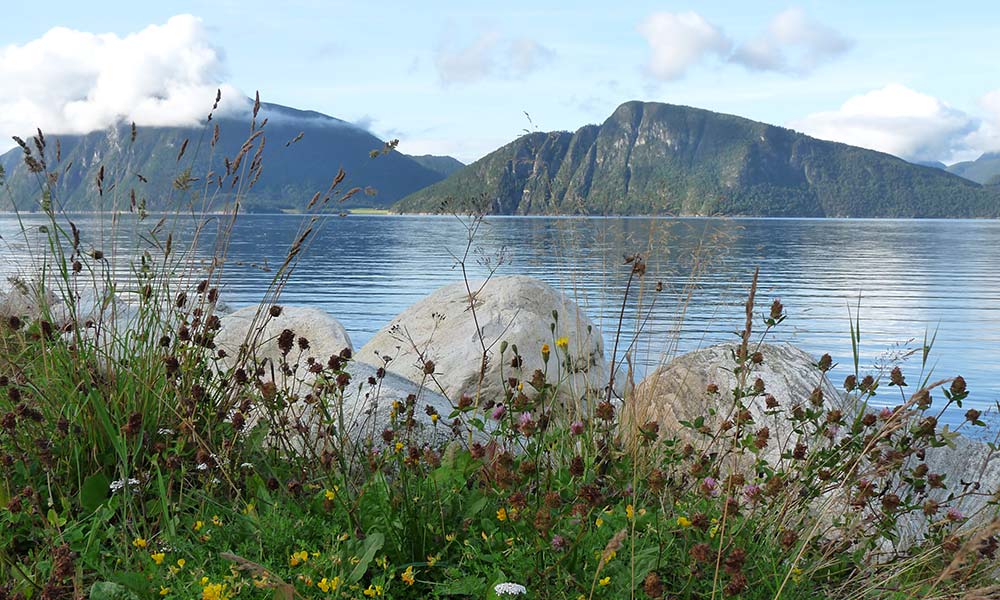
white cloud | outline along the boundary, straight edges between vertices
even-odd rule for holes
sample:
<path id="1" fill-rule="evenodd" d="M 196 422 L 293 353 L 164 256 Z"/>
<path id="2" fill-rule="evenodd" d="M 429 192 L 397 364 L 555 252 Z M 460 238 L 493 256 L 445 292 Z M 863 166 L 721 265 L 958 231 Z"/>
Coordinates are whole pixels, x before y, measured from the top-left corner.
<path id="1" fill-rule="evenodd" d="M 113 34 L 96 34 L 57 27 L 25 45 L 0 47 L 0 80 L 5 85 L 0 100 L 0 133 L 3 145 L 13 135 L 27 135 L 39 127 L 46 133 L 84 133 L 101 129 L 123 120 L 146 126 L 191 125 L 206 117 L 215 99 L 216 90 L 222 88 L 224 110 L 234 110 L 247 104 L 246 95 L 224 81 L 225 73 L 223 52 L 210 44 L 207 33 L 200 20 L 190 15 L 177 15 L 161 25 L 153 25 L 123 37 Z"/>
<path id="2" fill-rule="evenodd" d="M 988 145 L 989 131 L 993 124 L 953 107 L 938 99 L 897 84 L 889 84 L 882 88 L 850 98 L 837 110 L 812 114 L 791 123 L 791 127 L 818 138 L 832 140 L 885 152 L 910 160 L 939 160 L 949 162 L 990 149 Z M 984 99 L 984 104 L 1000 99 L 998 94 Z"/>
<path id="3" fill-rule="evenodd" d="M 679 79 L 692 67 L 712 57 L 756 71 L 771 71 L 805 75 L 820 65 L 841 55 L 852 46 L 852 42 L 837 31 L 809 18 L 801 8 L 790 8 L 774 17 L 764 32 L 749 40 L 738 44 L 728 37 L 723 30 L 695 12 L 660 12 L 652 14 L 639 24 L 638 30 L 650 46 L 650 55 L 646 70 L 654 78 L 667 81 Z"/>
<path id="4" fill-rule="evenodd" d="M 675 80 L 683 76 L 689 68 L 712 55 L 724 56 L 729 53 L 731 43 L 721 30 L 707 21 L 700 15 L 692 11 L 680 13 L 661 12 L 652 14 L 638 26 L 638 31 L 647 40 L 651 52 L 647 68 L 650 74 L 659 79 L 666 80 Z"/>
<path id="5" fill-rule="evenodd" d="M 753 70 L 786 72 L 803 74 L 811 71 L 821 64 L 841 55 L 851 48 L 853 42 L 833 29 L 809 18 L 801 8 L 793 7 L 775 16 L 763 34 L 737 47 L 729 60 Z"/>
<path id="6" fill-rule="evenodd" d="M 458 46 L 450 42 L 439 45 L 435 53 L 434 62 L 441 83 L 445 85 L 474 83 L 496 75 L 507 78 L 522 78 L 541 67 L 555 56 L 554 52 L 535 40 L 523 37 L 510 39 L 495 31 L 488 31 L 480 34 L 470 45 Z"/>

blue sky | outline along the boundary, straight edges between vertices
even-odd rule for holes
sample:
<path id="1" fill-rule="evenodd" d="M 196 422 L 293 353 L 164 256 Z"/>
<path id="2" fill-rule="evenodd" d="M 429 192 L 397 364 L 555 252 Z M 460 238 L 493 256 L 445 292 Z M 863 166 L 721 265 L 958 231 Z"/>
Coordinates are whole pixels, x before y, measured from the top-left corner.
<path id="1" fill-rule="evenodd" d="M 215 0 L 154 3 L 51 1 L 44 4 L 6 4 L 0 26 L 0 135 L 27 134 L 36 123 L 54 132 L 94 128 L 117 115 L 157 124 L 159 119 L 182 121 L 200 113 L 204 91 L 225 83 L 228 94 L 260 92 L 264 100 L 315 110 L 364 125 L 379 136 L 400 138 L 402 152 L 448 154 L 470 162 L 528 129 L 571 129 L 603 120 L 622 102 L 634 99 L 687 104 L 796 128 L 818 136 L 868 146 L 916 160 L 956 161 L 1000 148 L 1000 11 L 996 2 L 943 3 L 910 1 L 856 2 L 527 2 L 479 3 L 450 1 L 350 3 L 297 0 L 278 2 Z M 163 100 L 160 82 L 172 81 L 190 97 L 175 96 L 152 118 L 149 99 Z M 109 36 L 52 35 L 54 27 Z M 68 110 L 66 103 L 88 101 L 86 106 Z M 22 68 L 31 55 L 42 57 L 29 68 Z M 146 28 L 159 25 L 157 36 Z"/>

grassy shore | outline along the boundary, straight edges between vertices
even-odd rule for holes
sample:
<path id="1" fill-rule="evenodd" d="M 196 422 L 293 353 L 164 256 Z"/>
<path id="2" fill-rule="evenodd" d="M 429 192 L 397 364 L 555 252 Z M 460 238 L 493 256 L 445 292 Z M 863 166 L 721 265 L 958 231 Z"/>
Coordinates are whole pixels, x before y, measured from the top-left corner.
<path id="1" fill-rule="evenodd" d="M 304 203 L 304 222 L 262 298 L 244 350 L 227 355 L 215 346 L 228 235 L 237 216 L 199 220 L 198 228 L 216 227 L 215 260 L 192 267 L 193 248 L 176 248 L 171 234 L 145 218 L 130 276 L 121 281 L 108 266 L 117 258 L 61 214 L 48 178 L 40 177 L 39 202 L 50 220 L 40 275 L 18 283 L 38 307 L 32 314 L 6 315 L 0 333 L 0 598 L 204 598 L 542 598 L 957 598 L 996 593 L 997 542 L 996 497 L 975 514 L 961 514 L 958 499 L 993 493 L 964 486 L 922 466 L 926 451 L 949 444 L 950 432 L 936 424 L 940 409 L 960 405 L 970 395 L 962 378 L 907 384 L 903 371 L 867 373 L 859 368 L 839 386 L 853 411 L 831 410 L 820 396 L 775 400 L 755 374 L 763 343 L 786 319 L 781 302 L 756 307 L 754 282 L 749 282 L 745 326 L 732 341 L 733 388 L 710 390 L 718 404 L 676 430 L 623 418 L 634 398 L 594 390 L 568 404 L 564 387 L 574 345 L 559 335 L 555 314 L 549 342 L 537 348 L 514 348 L 478 333 L 490 356 L 469 356 L 506 365 L 502 397 L 452 397 L 450 414 L 431 412 L 414 397 L 383 397 L 378 374 L 369 381 L 350 380 L 350 350 L 308 361 L 310 341 L 289 331 L 262 341 L 256 332 L 282 312 L 280 294 L 326 217 L 318 214 L 340 195 L 337 176 L 331 189 Z M 390 421 L 377 431 L 357 433 L 343 420 L 344 397 L 359 390 L 392 409 Z M 636 299 L 657 287 L 640 255 L 622 264 L 632 279 L 622 303 L 622 315 L 640 310 Z M 772 454 L 772 431 L 749 415 L 752 404 L 767 405 L 768 417 L 796 431 L 797 444 Z M 25 150 L 40 175 L 60 168 L 41 139 Z M 878 412 L 866 408 L 873 397 L 888 391 L 900 398 L 898 406 Z M 447 432 L 447 443 L 425 443 L 417 420 Z M 262 362 L 253 349 L 276 343 L 282 359 Z M 422 389 L 435 389 L 432 357 L 424 356 Z M 541 355 L 546 369 L 526 373 L 520 367 L 527 355 Z M 915 522 L 923 533 L 911 546 L 896 543 Z M 966 427 L 981 426 L 979 413 L 968 411 Z M 832 367 L 827 355 L 816 366 L 824 374 Z M 84 290 L 103 301 L 83 305 Z M 248 155 L 242 168 L 259 169 Z M 299 424 L 304 406 L 312 420 Z"/>

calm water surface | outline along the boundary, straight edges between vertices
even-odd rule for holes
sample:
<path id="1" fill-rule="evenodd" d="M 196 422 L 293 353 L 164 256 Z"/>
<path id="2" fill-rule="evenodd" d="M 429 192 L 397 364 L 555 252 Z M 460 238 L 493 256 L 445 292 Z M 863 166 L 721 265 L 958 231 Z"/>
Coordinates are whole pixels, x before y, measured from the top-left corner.
<path id="1" fill-rule="evenodd" d="M 833 373 L 834 382 L 842 381 L 852 363 L 848 310 L 861 316 L 863 367 L 874 368 L 922 345 L 924 336 L 938 334 L 929 361 L 934 377 L 964 375 L 973 394 L 966 406 L 992 407 L 1000 394 L 1000 221 L 747 219 L 553 218 L 489 218 L 479 229 L 468 264 L 475 277 L 488 272 L 481 260 L 499 261 L 498 274 L 524 274 L 541 278 L 575 297 L 602 329 L 610 352 L 628 276 L 621 256 L 639 251 L 648 258 L 647 289 L 642 299 L 646 320 L 636 354 L 641 367 L 647 369 L 670 355 L 737 338 L 732 333 L 742 327 L 742 305 L 755 268 L 760 267 L 759 312 L 765 311 L 773 298 L 780 298 L 790 316 L 773 334 L 773 340 L 791 342 L 816 355 L 829 352 L 840 365 Z M 284 292 L 284 304 L 320 306 L 342 321 L 358 348 L 402 310 L 438 287 L 462 279 L 454 257 L 465 251 L 467 226 L 455 217 L 353 216 L 326 220 Z M 235 308 L 257 302 L 274 274 L 249 265 L 279 265 L 303 224 L 303 216 L 242 216 L 234 229 L 222 298 Z M 0 225 L 5 247 L 0 271 L 9 274 L 25 264 L 25 247 L 15 219 L 3 215 Z M 99 237 L 96 217 L 80 216 L 74 220 L 93 240 Z M 635 332 L 638 295 L 629 296 L 625 332 Z M 918 354 L 903 365 L 909 381 L 916 382 L 921 370 Z M 888 387 L 880 397 L 891 403 L 899 398 Z M 664 282 L 664 291 L 655 296 L 651 288 L 656 281 Z M 953 423 L 962 420 L 957 410 L 945 419 Z"/>

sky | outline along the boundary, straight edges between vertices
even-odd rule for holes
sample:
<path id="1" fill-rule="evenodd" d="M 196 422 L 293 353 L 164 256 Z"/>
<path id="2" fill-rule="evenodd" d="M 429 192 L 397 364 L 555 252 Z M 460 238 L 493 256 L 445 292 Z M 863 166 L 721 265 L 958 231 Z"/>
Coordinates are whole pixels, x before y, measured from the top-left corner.
<path id="1" fill-rule="evenodd" d="M 221 87 L 224 108 L 234 109 L 259 90 L 262 100 L 321 112 L 358 124 L 385 139 L 399 138 L 401 151 L 410 154 L 447 154 L 469 163 L 528 131 L 571 130 L 605 120 L 623 101 L 640 100 L 690 105 L 789 127 L 819 137 L 886 151 L 909 160 L 957 162 L 1000 147 L 1000 3 L 993 1 L 950 3 L 908 0 L 814 2 L 530 1 L 341 2 L 317 0 L 183 0 L 162 2 L 50 0 L 44 4 L 4 2 L 0 8 L 0 151 L 12 147 L 11 135 L 28 135 L 38 127 L 51 134 L 100 130 L 123 118 L 145 126 L 195 123 L 205 116 Z"/>

